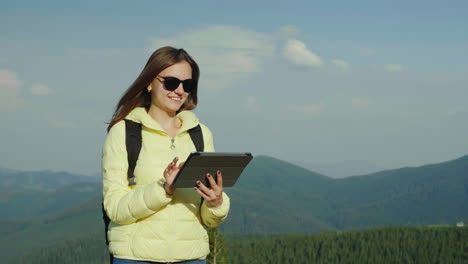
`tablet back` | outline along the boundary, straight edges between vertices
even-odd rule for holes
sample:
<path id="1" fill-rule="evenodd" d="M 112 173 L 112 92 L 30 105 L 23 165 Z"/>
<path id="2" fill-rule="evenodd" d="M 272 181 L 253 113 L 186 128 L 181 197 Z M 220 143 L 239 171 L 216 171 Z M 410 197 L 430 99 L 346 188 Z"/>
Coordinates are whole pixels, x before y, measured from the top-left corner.
<path id="1" fill-rule="evenodd" d="M 200 181 L 209 187 L 209 182 L 205 175 L 209 172 L 216 181 L 216 171 L 220 169 L 223 179 L 223 187 L 232 187 L 253 157 L 250 153 L 213 153 L 195 152 L 190 155 L 174 182 L 174 186 L 177 188 L 191 188 L 196 186 L 196 181 Z"/>

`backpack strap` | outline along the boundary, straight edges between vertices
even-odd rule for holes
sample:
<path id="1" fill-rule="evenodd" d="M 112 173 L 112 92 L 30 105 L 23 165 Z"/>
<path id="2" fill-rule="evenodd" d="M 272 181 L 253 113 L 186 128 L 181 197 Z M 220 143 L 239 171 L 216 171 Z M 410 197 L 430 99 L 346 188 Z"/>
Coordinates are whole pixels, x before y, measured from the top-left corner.
<path id="1" fill-rule="evenodd" d="M 197 125 L 197 126 L 189 130 L 188 131 L 192 140 L 192 141 L 194 144 L 197 152 L 204 152 L 204 143 L 202 131 L 200 125 Z M 204 199 L 205 198 L 201 197 L 200 202 L 199 210 L 201 210 L 202 202 L 203 204 Z M 203 224 L 203 219 L 202 222 Z"/>
<path id="2" fill-rule="evenodd" d="M 188 131 L 192 140 L 192 141 L 194 144 L 197 152 L 203 152 L 204 150 L 204 141 L 201 127 L 202 126 L 198 125 L 197 126 L 189 130 Z"/>
<path id="3" fill-rule="evenodd" d="M 125 119 L 126 135 L 126 146 L 128 162 L 128 168 L 127 175 L 129 183 L 128 185 L 131 186 L 136 185 L 134 173 L 135 166 L 139 156 L 142 145 L 142 137 L 141 133 L 142 129 L 141 124 L 130 120 Z"/>

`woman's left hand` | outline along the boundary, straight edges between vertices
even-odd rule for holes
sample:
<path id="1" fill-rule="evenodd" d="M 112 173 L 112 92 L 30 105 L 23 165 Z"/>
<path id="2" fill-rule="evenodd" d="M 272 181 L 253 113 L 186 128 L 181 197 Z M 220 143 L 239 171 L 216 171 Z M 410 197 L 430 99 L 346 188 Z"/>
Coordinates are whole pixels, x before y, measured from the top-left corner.
<path id="1" fill-rule="evenodd" d="M 201 197 L 203 197 L 209 208 L 210 207 L 218 207 L 222 205 L 223 201 L 223 184 L 222 175 L 220 171 L 217 171 L 217 179 L 216 181 L 214 180 L 212 175 L 208 173 L 206 177 L 207 177 L 210 184 L 211 188 L 206 187 L 202 182 L 198 181 L 197 181 L 196 185 L 199 186 L 194 188 L 198 193 Z"/>

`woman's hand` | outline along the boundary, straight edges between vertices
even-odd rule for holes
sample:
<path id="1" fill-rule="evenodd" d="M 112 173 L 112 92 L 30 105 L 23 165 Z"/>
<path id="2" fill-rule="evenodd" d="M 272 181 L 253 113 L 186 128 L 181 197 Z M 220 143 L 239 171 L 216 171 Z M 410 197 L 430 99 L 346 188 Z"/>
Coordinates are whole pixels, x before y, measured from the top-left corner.
<path id="1" fill-rule="evenodd" d="M 209 172 L 206 177 L 207 177 L 209 182 L 210 182 L 211 188 L 206 187 L 204 184 L 199 181 L 196 183 L 198 187 L 194 187 L 195 191 L 201 196 L 203 197 L 209 208 L 210 207 L 218 207 L 222 205 L 223 201 L 223 184 L 222 175 L 220 171 L 217 171 L 217 180 L 215 181 Z"/>
<path id="2" fill-rule="evenodd" d="M 164 171 L 164 177 L 166 182 L 163 184 L 164 188 L 167 195 L 172 196 L 176 188 L 173 185 L 175 178 L 179 172 L 182 167 L 184 163 L 182 162 L 177 166 L 178 157 L 175 157 L 173 161 L 168 165 Z"/>

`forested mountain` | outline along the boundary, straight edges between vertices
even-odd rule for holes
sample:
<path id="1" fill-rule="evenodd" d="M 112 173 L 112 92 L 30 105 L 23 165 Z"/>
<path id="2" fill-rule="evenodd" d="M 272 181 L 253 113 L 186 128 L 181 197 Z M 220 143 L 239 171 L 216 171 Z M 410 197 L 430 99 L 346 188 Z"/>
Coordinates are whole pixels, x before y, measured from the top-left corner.
<path id="1" fill-rule="evenodd" d="M 21 220 L 6 220 L 0 221 L 0 245 L 2 245 L 0 251 L 4 259 L 25 254 L 27 252 L 44 246 L 87 234 L 94 233 L 99 233 L 104 239 L 104 227 L 101 212 L 101 197 L 96 197 L 80 205 L 47 216 L 32 218 Z"/>
<path id="2" fill-rule="evenodd" d="M 1 219 L 15 219 L 28 217 L 43 216 L 69 208 L 73 206 L 78 205 L 96 196 L 102 189 L 101 183 L 95 182 L 84 182 L 80 183 L 76 183 L 59 187 L 56 189 L 51 189 L 47 191 L 33 190 L 29 189 L 15 190 L 8 189 L 4 190 L 0 193 L 0 203 Z"/>
<path id="3" fill-rule="evenodd" d="M 468 219 L 468 155 L 452 161 L 412 168 L 405 168 L 384 171 L 368 175 L 349 177 L 342 179 L 332 179 L 279 160 L 268 157 L 258 157 L 253 160 L 234 188 L 227 191 L 233 198 L 232 210 L 225 226 L 226 231 L 245 232 L 311 232 L 332 229 L 350 229 L 389 225 L 453 224 L 458 221 Z"/>
<path id="4" fill-rule="evenodd" d="M 468 228 L 437 226 L 439 227 L 396 227 L 357 231 L 335 232 L 311 235 L 301 235 L 297 234 L 260 236 L 239 240 L 237 235 L 225 235 L 223 253 L 221 258 L 217 263 L 234 264 L 257 263 L 302 263 L 306 264 L 353 263 L 359 264 L 390 263 L 419 263 L 423 264 L 440 263 L 463 264 L 468 262 Z M 85 264 L 100 264 L 109 263 L 104 238 L 98 234 L 90 234 L 69 240 L 60 242 L 11 261 L 11 264 L 22 263 L 53 264 L 58 263 Z"/>
<path id="5" fill-rule="evenodd" d="M 358 229 L 389 225 L 405 225 L 454 224 L 459 221 L 468 221 L 468 156 L 447 162 L 414 168 L 404 168 L 342 179 L 333 179 L 270 157 L 260 156 L 254 159 L 234 187 L 225 190 L 231 198 L 231 210 L 228 219 L 220 228 L 225 233 L 313 233 L 336 230 Z M 101 207 L 101 185 L 97 178 L 67 174 L 41 172 L 40 174 L 1 170 L 0 175 L 0 189 L 7 190 L 0 193 L 0 235 L 0 252 L 5 258 L 17 256 L 48 244 L 75 237 L 79 234 L 102 232 Z M 82 183 L 85 179 L 92 182 Z"/>
<path id="6" fill-rule="evenodd" d="M 79 175 L 66 172 L 38 171 L 28 171 L 26 172 L 0 168 L 0 190 L 5 191 L 22 191 L 27 190 L 48 191 L 55 190 L 61 187 L 75 183 L 92 182 L 99 182 L 101 178 Z"/>

